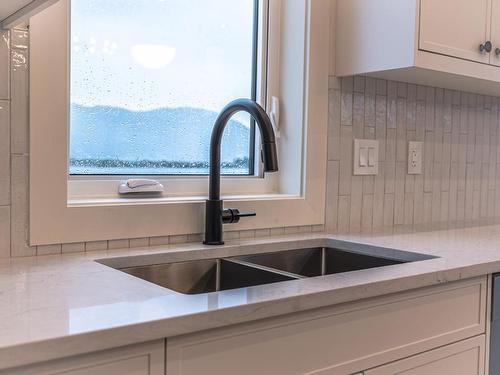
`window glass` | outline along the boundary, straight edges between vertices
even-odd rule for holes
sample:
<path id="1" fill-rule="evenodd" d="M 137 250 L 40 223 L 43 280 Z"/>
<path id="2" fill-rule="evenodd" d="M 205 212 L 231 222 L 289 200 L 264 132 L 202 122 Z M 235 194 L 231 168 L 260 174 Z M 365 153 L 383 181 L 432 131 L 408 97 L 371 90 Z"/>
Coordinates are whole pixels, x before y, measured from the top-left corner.
<path id="1" fill-rule="evenodd" d="M 212 127 L 219 112 L 231 100 L 242 97 L 255 98 L 255 54 L 256 37 L 255 0 L 71 0 L 70 174 L 95 175 L 192 175 L 208 173 L 209 144 Z M 253 174 L 253 126 L 249 117 L 243 114 L 234 116 L 225 132 L 222 149 L 222 173 L 244 175 Z"/>

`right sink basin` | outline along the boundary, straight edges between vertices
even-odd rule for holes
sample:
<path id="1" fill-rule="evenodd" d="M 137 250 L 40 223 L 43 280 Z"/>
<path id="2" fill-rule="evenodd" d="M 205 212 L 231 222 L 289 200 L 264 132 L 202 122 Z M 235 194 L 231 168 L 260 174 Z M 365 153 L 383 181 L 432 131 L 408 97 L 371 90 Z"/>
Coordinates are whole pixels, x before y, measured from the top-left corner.
<path id="1" fill-rule="evenodd" d="M 422 259 L 414 259 L 408 258 L 403 260 L 399 258 L 380 255 L 370 255 L 352 251 L 326 247 L 324 248 L 301 249 L 237 257 L 238 260 L 271 268 L 307 277 L 314 277 L 380 267 L 427 259 L 431 257 L 426 257 Z"/>

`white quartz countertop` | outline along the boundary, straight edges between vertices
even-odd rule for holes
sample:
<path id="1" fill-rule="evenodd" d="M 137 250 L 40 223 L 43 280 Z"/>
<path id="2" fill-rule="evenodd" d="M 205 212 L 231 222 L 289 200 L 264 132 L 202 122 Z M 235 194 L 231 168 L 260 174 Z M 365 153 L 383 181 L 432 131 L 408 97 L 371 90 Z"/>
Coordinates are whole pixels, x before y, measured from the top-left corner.
<path id="1" fill-rule="evenodd" d="M 222 247 L 208 247 L 198 244 L 150 248 L 146 249 L 0 260 L 0 370 L 7 368 L 168 337 L 310 309 L 456 280 L 500 272 L 500 225 L 496 223 L 452 229 L 398 229 L 398 233 L 383 232 L 349 235 L 311 234 L 231 242 Z M 341 240 L 399 250 L 438 256 L 434 259 L 379 268 L 200 295 L 183 295 L 147 282 L 96 262 L 100 260 L 120 267 L 232 256 L 297 248 L 329 246 L 336 240 Z"/>

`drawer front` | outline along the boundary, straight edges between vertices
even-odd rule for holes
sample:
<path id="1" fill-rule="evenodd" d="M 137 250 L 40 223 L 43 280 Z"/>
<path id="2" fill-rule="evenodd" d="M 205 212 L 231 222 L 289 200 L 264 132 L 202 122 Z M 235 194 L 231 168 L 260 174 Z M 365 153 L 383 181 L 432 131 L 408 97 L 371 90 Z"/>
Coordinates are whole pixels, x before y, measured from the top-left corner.
<path id="1" fill-rule="evenodd" d="M 484 375 L 485 349 L 485 336 L 483 335 L 477 337 L 431 351 L 377 368 L 369 371 L 365 371 L 365 375 L 428 375 L 432 374 L 447 375 Z"/>
<path id="2" fill-rule="evenodd" d="M 12 370 L 0 371 L 0 375 L 121 375 L 125 374 L 130 375 L 165 375 L 165 341 L 160 341 L 142 344 L 85 355 L 75 357 L 52 361 L 42 364 L 34 365 Z"/>
<path id="3" fill-rule="evenodd" d="M 167 374 L 172 375 L 183 375 L 231 373 L 246 374 L 264 373 L 281 374 L 340 374 L 353 373 L 480 334 L 485 333 L 486 278 L 478 278 L 371 300 L 338 308 L 330 308 L 290 317 L 255 323 L 237 327 L 167 340 Z"/>

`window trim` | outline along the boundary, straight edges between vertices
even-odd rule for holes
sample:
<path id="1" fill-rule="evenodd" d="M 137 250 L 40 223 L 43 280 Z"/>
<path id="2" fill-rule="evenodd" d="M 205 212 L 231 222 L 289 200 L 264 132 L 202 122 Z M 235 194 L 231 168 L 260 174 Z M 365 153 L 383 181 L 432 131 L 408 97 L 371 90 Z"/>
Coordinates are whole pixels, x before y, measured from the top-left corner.
<path id="1" fill-rule="evenodd" d="M 68 205 L 67 177 L 68 133 L 68 66 L 67 62 L 68 30 L 64 15 L 67 14 L 67 2 L 62 0 L 31 19 L 30 122 L 30 245 L 36 245 L 202 233 L 204 224 L 204 197 L 194 197 L 171 201 L 133 202 L 122 201 L 112 204 L 94 202 L 84 206 Z M 282 100 L 282 114 L 283 124 L 279 147 L 282 173 L 277 176 L 279 194 L 271 194 L 232 197 L 226 201 L 226 207 L 234 206 L 246 211 L 257 211 L 257 216 L 225 228 L 229 230 L 238 230 L 324 224 L 326 179 L 329 52 L 329 38 L 330 0 L 271 0 L 271 9 L 280 10 L 279 23 L 268 26 L 280 29 L 279 62 L 279 82 L 271 86 Z M 298 141 L 302 133 L 303 143 Z"/>

